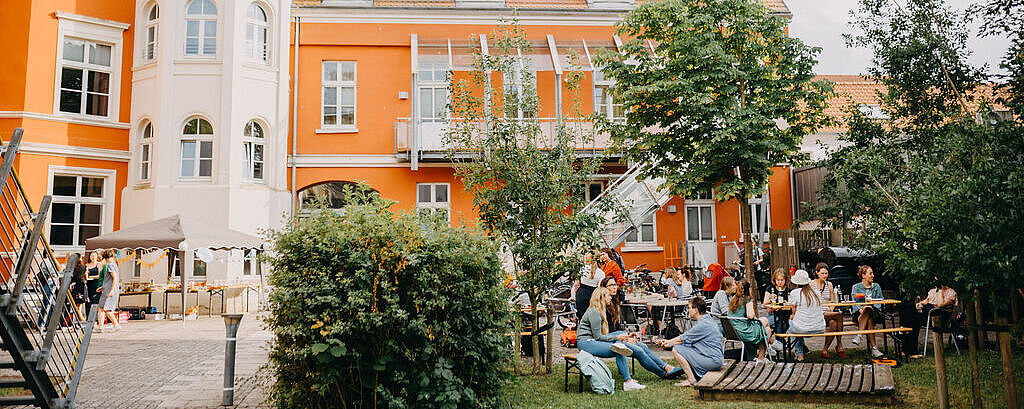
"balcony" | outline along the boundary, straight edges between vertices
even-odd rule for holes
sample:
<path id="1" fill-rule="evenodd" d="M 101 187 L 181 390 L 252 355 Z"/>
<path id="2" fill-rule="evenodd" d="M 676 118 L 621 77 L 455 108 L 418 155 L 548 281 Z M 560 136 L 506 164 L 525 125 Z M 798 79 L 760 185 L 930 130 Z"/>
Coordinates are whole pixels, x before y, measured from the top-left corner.
<path id="1" fill-rule="evenodd" d="M 447 161 L 450 157 L 450 145 L 447 139 L 447 122 L 419 121 L 418 126 L 411 118 L 398 118 L 395 122 L 395 154 L 402 156 L 408 155 L 409 160 L 435 161 Z M 586 143 L 578 143 L 576 147 L 581 155 L 586 155 L 607 149 L 611 143 L 609 134 L 596 131 L 593 122 L 576 119 L 567 119 L 562 124 L 572 132 L 576 132 L 585 136 Z M 557 134 L 558 122 L 556 118 L 537 118 L 528 120 L 538 122 L 542 144 L 552 145 Z"/>

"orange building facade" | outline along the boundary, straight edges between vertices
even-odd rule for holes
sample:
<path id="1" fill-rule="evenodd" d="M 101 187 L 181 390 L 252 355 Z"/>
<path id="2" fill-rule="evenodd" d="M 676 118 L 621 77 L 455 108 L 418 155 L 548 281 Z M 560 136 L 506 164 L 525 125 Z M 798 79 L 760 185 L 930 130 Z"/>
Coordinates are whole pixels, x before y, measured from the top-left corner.
<path id="1" fill-rule="evenodd" d="M 46 193 L 55 197 L 46 235 L 58 254 L 82 249 L 86 238 L 177 213 L 250 233 L 284 224 L 293 202 L 298 212 L 315 193 L 334 193 L 347 182 L 364 182 L 404 210 L 441 209 L 449 213 L 452 225 L 476 225 L 476 211 L 446 157 L 443 137 L 448 70 L 456 77 L 469 70 L 472 48 L 493 44 L 495 30 L 515 14 L 532 46 L 523 56 L 524 68 L 534 73 L 540 104 L 538 116 L 546 133 L 560 115 L 569 122 L 599 110 L 615 118 L 622 110 L 605 91 L 609 85 L 590 62 L 601 49 L 614 52 L 620 43 L 613 26 L 634 6 L 631 1 L 575 0 L 372 1 L 368 0 L 216 0 L 103 2 L 76 0 L 22 1 L 7 5 L 0 19 L 11 30 L 0 42 L 7 63 L 0 67 L 0 137 L 6 139 L 17 126 L 26 132 L 15 167 L 31 200 L 37 203 Z M 653 269 L 685 263 L 698 266 L 735 261 L 741 212 L 736 202 L 716 203 L 708 197 L 674 198 L 640 226 L 636 234 L 619 247 L 629 268 L 644 264 Z M 780 163 L 770 180 L 767 198 L 752 200 L 753 225 L 761 233 L 790 227 L 794 218 L 792 168 Z M 628 169 L 619 158 L 611 158 L 585 189 L 592 199 Z M 561 84 L 561 109 L 556 109 L 558 73 L 571 65 L 584 72 L 578 93 Z M 789 11 L 780 0 L 765 1 L 774 13 L 788 19 Z M 495 75 L 494 88 L 513 82 Z"/>

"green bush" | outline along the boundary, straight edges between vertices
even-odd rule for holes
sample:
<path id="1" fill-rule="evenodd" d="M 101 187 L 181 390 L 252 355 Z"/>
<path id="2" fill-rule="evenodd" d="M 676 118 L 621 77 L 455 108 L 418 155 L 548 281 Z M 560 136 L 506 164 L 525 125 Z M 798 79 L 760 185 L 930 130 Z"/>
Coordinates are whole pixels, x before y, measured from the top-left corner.
<path id="1" fill-rule="evenodd" d="M 280 231 L 270 233 L 275 248 L 268 260 L 274 269 L 269 279 L 274 289 L 270 297 L 271 311 L 268 323 L 276 338 L 270 357 L 276 379 L 271 398 L 281 408 L 351 407 L 418 408 L 469 408 L 494 406 L 505 384 L 511 379 L 509 337 L 510 317 L 501 267 L 494 244 L 483 236 L 410 214 L 397 214 L 385 209 L 389 204 L 376 197 L 345 208 L 344 215 L 322 210 Z"/>

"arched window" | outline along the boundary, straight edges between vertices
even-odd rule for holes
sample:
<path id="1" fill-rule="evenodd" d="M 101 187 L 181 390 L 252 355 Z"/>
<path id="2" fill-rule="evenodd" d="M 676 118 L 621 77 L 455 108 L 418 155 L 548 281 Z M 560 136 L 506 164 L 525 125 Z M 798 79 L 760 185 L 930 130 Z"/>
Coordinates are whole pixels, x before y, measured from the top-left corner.
<path id="1" fill-rule="evenodd" d="M 150 8 L 147 14 L 147 22 L 145 28 L 145 39 L 143 56 L 145 61 L 151 61 L 156 58 L 159 15 L 159 6 L 154 3 Z"/>
<path id="2" fill-rule="evenodd" d="M 186 26 L 185 55 L 190 56 L 215 56 L 217 48 L 216 46 L 217 26 L 217 11 L 214 3 L 210 0 L 193 0 L 187 4 L 186 13 Z"/>
<path id="3" fill-rule="evenodd" d="M 213 154 L 213 129 L 210 123 L 204 119 L 194 117 L 187 120 L 183 128 L 181 139 L 180 164 L 180 177 L 185 178 L 207 178 L 212 176 Z"/>
<path id="4" fill-rule="evenodd" d="M 264 129 L 258 122 L 250 120 L 245 126 L 243 134 L 243 163 L 245 167 L 245 177 L 251 180 L 260 181 L 264 181 L 264 165 L 265 143 Z"/>
<path id="5" fill-rule="evenodd" d="M 325 197 L 329 208 L 338 210 L 344 208 L 349 202 L 346 192 L 357 187 L 357 183 L 346 181 L 332 181 L 320 183 L 306 187 L 297 192 L 300 211 L 307 211 L 314 210 L 319 197 Z"/>
<path id="6" fill-rule="evenodd" d="M 248 9 L 248 19 L 246 31 L 246 48 L 248 56 L 251 60 L 263 63 L 269 63 L 269 26 L 267 14 L 261 6 L 255 3 L 251 3 Z"/>
<path id="7" fill-rule="evenodd" d="M 151 122 L 147 120 L 143 123 L 140 134 L 139 165 L 139 180 L 149 180 L 151 173 L 151 164 L 153 127 Z"/>

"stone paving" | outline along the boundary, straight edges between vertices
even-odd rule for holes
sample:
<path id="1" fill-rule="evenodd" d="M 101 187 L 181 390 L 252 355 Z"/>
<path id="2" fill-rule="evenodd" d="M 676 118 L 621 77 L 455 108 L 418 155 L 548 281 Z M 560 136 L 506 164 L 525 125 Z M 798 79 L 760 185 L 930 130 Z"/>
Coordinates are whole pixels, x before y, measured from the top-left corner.
<path id="1" fill-rule="evenodd" d="M 222 318 L 215 316 L 186 322 L 184 329 L 181 321 L 129 321 L 119 332 L 94 334 L 89 350 L 76 404 L 77 408 L 208 408 L 219 407 L 222 400 L 225 330 Z M 235 372 L 236 378 L 235 407 L 246 408 L 270 407 L 260 386 L 260 368 L 267 363 L 271 333 L 265 330 L 255 314 L 249 314 L 243 319 L 239 330 Z"/>

